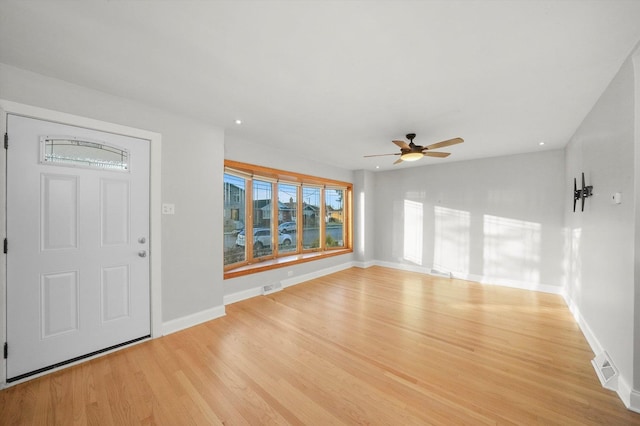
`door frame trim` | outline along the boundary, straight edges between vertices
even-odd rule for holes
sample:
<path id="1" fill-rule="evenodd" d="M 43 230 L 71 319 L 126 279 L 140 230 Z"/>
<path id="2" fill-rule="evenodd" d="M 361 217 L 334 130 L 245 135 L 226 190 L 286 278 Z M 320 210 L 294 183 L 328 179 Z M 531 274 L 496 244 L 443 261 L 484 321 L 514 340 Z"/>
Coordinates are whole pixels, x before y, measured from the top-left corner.
<path id="1" fill-rule="evenodd" d="M 150 282 L 151 338 L 156 338 L 162 336 L 161 289 L 161 262 L 162 258 L 161 247 L 161 134 L 149 131 L 93 119 L 0 99 L 0 129 L 2 137 L 6 132 L 7 114 L 17 115 L 95 130 L 148 140 L 150 141 L 149 204 L 150 236 L 149 240 Z M 0 253 L 3 257 L 0 263 L 0 346 L 6 342 L 6 335 L 7 327 L 6 320 L 7 304 L 6 295 L 7 261 L 5 253 Z M 6 238 L 6 206 L 7 202 L 6 185 L 6 169 L 7 151 L 0 146 L 0 238 Z M 8 384 L 6 380 L 6 360 L 2 359 L 0 363 L 0 389 L 22 381 L 15 381 Z M 48 373 L 58 370 L 52 369 Z M 30 379 L 38 376 L 31 376 Z"/>

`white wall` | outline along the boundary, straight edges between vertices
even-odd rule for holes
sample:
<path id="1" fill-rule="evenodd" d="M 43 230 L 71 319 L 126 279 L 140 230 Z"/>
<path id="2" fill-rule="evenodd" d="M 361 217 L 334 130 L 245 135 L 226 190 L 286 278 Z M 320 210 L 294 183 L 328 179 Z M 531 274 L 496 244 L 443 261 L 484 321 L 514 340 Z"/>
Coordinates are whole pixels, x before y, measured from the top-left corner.
<path id="1" fill-rule="evenodd" d="M 225 140 L 225 159 L 232 160 L 314 176 L 354 183 L 354 194 L 357 190 L 352 171 L 316 162 L 312 159 L 289 152 L 262 146 L 258 141 L 247 141 L 228 136 Z M 347 254 L 272 270 L 260 273 L 224 280 L 225 303 L 231 303 L 249 297 L 255 296 L 259 287 L 269 284 L 282 283 L 287 286 L 330 272 L 351 266 L 353 259 L 353 254 Z M 222 204 L 220 208 L 222 213 Z"/>
<path id="2" fill-rule="evenodd" d="M 627 61 L 579 127 L 566 148 L 566 169 L 568 178 L 577 177 L 584 171 L 588 185 L 593 185 L 594 196 L 586 200 L 585 211 L 573 213 L 570 205 L 565 203 L 565 213 L 570 251 L 568 258 L 569 276 L 567 293 L 572 309 L 581 321 L 594 350 L 606 350 L 620 371 L 623 381 L 622 386 L 628 388 L 633 382 L 634 270 L 635 243 L 634 142 L 634 70 L 631 61 Z M 622 204 L 612 204 L 612 195 L 616 192 L 622 193 Z"/>
<path id="3" fill-rule="evenodd" d="M 528 154 L 449 163 L 377 173 L 375 183 L 376 192 L 375 207 L 376 250 L 375 257 L 379 261 L 405 265 L 409 268 L 429 270 L 434 269 L 479 281 L 554 292 L 560 292 L 564 282 L 563 257 L 563 207 L 565 202 L 564 153 L 560 149 Z"/>
<path id="4" fill-rule="evenodd" d="M 12 67 L 0 64 L 0 98 L 11 101 L 151 131 L 162 134 L 162 201 L 176 204 L 175 216 L 162 216 L 162 318 L 165 323 L 185 316 L 223 306 L 222 263 L 222 247 L 217 243 L 223 211 L 220 207 L 222 197 L 223 131 L 219 128 L 135 103 L 127 100 Z M 209 181 L 212 185 L 201 185 Z"/>
<path id="5" fill-rule="evenodd" d="M 252 164 L 319 177 L 353 183 L 354 177 L 353 171 L 318 162 L 311 158 L 290 151 L 273 148 L 262 145 L 260 140 L 253 140 L 251 141 L 238 138 L 232 134 L 227 134 L 225 138 L 224 157 L 226 159 Z"/>

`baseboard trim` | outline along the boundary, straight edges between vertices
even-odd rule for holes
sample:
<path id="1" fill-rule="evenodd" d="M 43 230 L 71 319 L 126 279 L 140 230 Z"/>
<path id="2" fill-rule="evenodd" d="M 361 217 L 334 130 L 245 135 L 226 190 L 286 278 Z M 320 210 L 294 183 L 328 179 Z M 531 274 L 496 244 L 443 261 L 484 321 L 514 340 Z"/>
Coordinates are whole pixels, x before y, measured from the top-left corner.
<path id="1" fill-rule="evenodd" d="M 352 261 L 306 274 L 282 280 L 281 283 L 284 288 L 288 287 L 333 273 L 341 271 L 352 267 L 356 267 L 365 269 L 374 266 L 378 266 L 430 275 L 433 275 L 431 267 L 375 260 L 364 262 Z M 452 273 L 453 278 L 475 281 L 487 285 L 496 285 L 555 294 L 564 295 L 563 287 L 514 280 L 494 279 L 480 275 Z M 224 296 L 224 305 L 231 304 L 257 296 L 262 295 L 262 287 L 258 286 L 253 288 L 229 294 Z"/>
<path id="2" fill-rule="evenodd" d="M 347 262 L 342 264 L 327 268 L 322 269 L 314 272 L 285 279 L 280 282 L 283 288 L 289 287 L 317 278 L 354 267 L 354 262 Z M 225 306 L 234 303 L 262 295 L 262 285 L 249 289 L 229 294 L 224 296 L 223 301 Z"/>
<path id="3" fill-rule="evenodd" d="M 164 322 L 162 327 L 163 335 L 168 335 L 199 324 L 224 316 L 226 314 L 224 305 L 218 306 L 202 311 L 179 318 L 165 322 Z"/>
<path id="4" fill-rule="evenodd" d="M 281 281 L 283 288 L 289 287 L 295 285 L 317 278 L 348 269 L 354 266 L 352 261 L 326 268 L 320 270 L 290 278 Z"/>
<path id="5" fill-rule="evenodd" d="M 450 273 L 452 278 L 474 281 L 486 285 L 494 285 L 548 293 L 562 295 L 564 291 L 563 287 L 539 283 L 514 280 L 510 280 L 480 275 L 445 271 L 448 275 Z M 373 265 L 414 272 L 438 276 L 442 277 L 442 274 L 434 274 L 431 267 L 421 266 L 408 264 L 380 261 L 368 262 L 369 267 Z"/>
<path id="6" fill-rule="evenodd" d="M 567 294 L 563 294 L 564 300 L 588 343 L 594 355 L 601 354 L 605 350 L 582 315 L 577 305 Z M 629 385 L 629 381 L 621 374 L 617 378 L 615 389 L 610 389 L 616 393 L 627 409 L 640 413 L 640 392 L 635 390 Z"/>
<path id="7" fill-rule="evenodd" d="M 595 335 L 583 317 L 577 305 L 573 301 L 567 294 L 563 294 L 565 302 L 586 339 L 594 355 L 604 352 L 604 349 Z"/>
<path id="8" fill-rule="evenodd" d="M 356 267 L 363 269 L 365 269 L 376 265 L 376 262 L 374 261 L 368 261 L 364 262 L 358 261 L 353 261 L 353 266 Z"/>
<path id="9" fill-rule="evenodd" d="M 472 274 L 459 274 L 452 272 L 453 278 L 457 278 L 474 281 L 487 285 L 496 285 L 504 287 L 514 288 L 547 293 L 560 295 L 564 295 L 564 289 L 562 286 L 558 286 L 540 283 L 516 280 L 512 280 Z"/>
<path id="10" fill-rule="evenodd" d="M 640 414 L 640 391 L 634 390 L 632 390 L 630 394 L 630 403 L 628 407 L 628 409 L 635 412 Z"/>
<path id="11" fill-rule="evenodd" d="M 415 265 L 406 264 L 398 263 L 383 261 L 372 261 L 370 266 L 378 266 L 401 270 L 418 273 L 429 274 L 431 269 L 426 267 Z"/>
<path id="12" fill-rule="evenodd" d="M 352 267 L 356 267 L 365 269 L 374 266 L 378 266 L 430 275 L 433 275 L 431 267 L 375 260 L 364 262 L 352 261 L 306 274 L 282 280 L 281 283 L 284 288 L 288 287 L 333 273 L 341 271 Z M 488 285 L 495 285 L 556 294 L 563 294 L 563 287 L 512 280 L 497 279 L 473 274 L 464 274 L 452 273 L 453 278 L 475 281 Z M 258 296 L 262 294 L 262 286 L 257 287 L 230 294 L 224 296 L 224 305 L 227 305 Z"/>
<path id="13" fill-rule="evenodd" d="M 624 404 L 627 409 L 632 410 L 632 397 L 633 391 L 627 380 L 625 380 L 625 377 L 619 374 L 618 379 L 617 388 L 615 391 Z M 638 410 L 637 407 L 633 412 Z"/>
<path id="14" fill-rule="evenodd" d="M 229 294 L 223 297 L 223 302 L 225 306 L 231 304 L 258 296 L 262 295 L 262 286 L 258 286 L 250 289 Z"/>

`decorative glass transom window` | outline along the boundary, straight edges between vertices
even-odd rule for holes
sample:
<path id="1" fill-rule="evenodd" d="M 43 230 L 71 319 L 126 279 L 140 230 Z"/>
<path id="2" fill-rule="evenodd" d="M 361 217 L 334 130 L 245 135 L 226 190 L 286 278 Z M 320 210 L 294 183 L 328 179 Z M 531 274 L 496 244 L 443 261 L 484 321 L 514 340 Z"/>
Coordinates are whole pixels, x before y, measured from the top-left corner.
<path id="1" fill-rule="evenodd" d="M 41 163 L 55 165 L 105 169 L 124 171 L 128 171 L 129 165 L 129 154 L 128 150 L 102 142 L 74 137 L 68 137 L 62 136 L 58 137 L 46 136 L 40 137 L 40 159 Z"/>

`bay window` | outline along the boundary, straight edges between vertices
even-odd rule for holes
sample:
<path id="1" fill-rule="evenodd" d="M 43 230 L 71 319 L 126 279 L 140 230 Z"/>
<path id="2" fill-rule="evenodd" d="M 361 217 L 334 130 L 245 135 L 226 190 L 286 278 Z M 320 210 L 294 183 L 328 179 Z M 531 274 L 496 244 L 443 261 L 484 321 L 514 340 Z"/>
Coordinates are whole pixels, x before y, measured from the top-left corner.
<path id="1" fill-rule="evenodd" d="M 226 160 L 224 178 L 224 220 L 223 229 L 225 278 L 298 263 L 352 251 L 351 240 L 352 218 L 351 213 L 352 185 L 348 183 Z"/>

